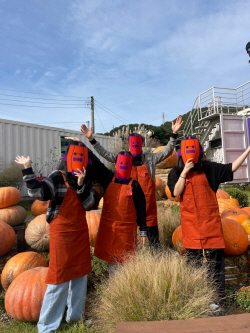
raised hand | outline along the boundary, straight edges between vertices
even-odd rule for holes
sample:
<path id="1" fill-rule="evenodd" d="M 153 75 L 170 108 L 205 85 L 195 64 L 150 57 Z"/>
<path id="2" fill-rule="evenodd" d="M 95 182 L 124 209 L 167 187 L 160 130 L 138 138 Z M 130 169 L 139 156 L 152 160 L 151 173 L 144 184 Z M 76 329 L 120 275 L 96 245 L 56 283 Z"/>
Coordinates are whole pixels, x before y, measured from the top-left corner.
<path id="1" fill-rule="evenodd" d="M 182 118 L 181 116 L 177 117 L 175 124 L 172 120 L 172 130 L 174 134 L 177 134 L 179 130 L 183 123 Z"/>
<path id="2" fill-rule="evenodd" d="M 31 160 L 29 156 L 27 157 L 21 156 L 17 156 L 15 160 L 16 163 L 24 166 L 25 169 L 31 167 Z"/>
<path id="3" fill-rule="evenodd" d="M 80 141 L 80 139 L 76 137 L 65 137 L 65 139 L 75 141 Z"/>
<path id="4" fill-rule="evenodd" d="M 82 124 L 81 127 L 81 131 L 86 138 L 90 141 L 94 140 L 93 139 L 93 135 L 92 128 L 91 126 L 89 130 L 86 126 L 87 125 Z"/>
<path id="5" fill-rule="evenodd" d="M 191 161 L 194 159 L 190 158 L 192 159 L 188 159 L 182 172 L 182 174 L 184 174 L 186 176 L 190 170 L 194 167 L 194 163 Z"/>
<path id="6" fill-rule="evenodd" d="M 86 170 L 83 166 L 84 171 L 83 171 L 79 169 L 77 169 L 78 171 L 78 173 L 73 174 L 78 178 L 77 183 L 79 186 L 83 185 L 84 180 L 86 176 Z"/>

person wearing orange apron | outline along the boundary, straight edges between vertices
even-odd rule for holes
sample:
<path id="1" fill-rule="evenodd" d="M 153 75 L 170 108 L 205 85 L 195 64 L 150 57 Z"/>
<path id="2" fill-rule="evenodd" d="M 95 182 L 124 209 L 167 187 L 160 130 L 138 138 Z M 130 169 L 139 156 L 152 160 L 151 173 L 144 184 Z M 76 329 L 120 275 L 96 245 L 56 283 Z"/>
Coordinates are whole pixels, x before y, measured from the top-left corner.
<path id="1" fill-rule="evenodd" d="M 114 266 L 125 262 L 130 256 L 135 254 L 137 247 L 137 226 L 140 227 L 141 244 L 145 243 L 147 233 L 146 216 L 146 202 L 144 194 L 139 183 L 135 180 L 131 179 L 132 159 L 132 155 L 128 152 L 120 152 L 117 157 L 115 174 L 104 166 L 100 161 L 92 160 L 92 168 L 98 182 L 104 189 L 104 197 L 102 213 L 94 252 L 95 256 L 109 263 L 109 272 L 112 274 Z"/>
<path id="2" fill-rule="evenodd" d="M 218 204 L 216 197 L 216 192 L 221 182 L 233 181 L 233 174 L 243 162 L 250 151 L 250 147 L 237 159 L 233 163 L 223 164 L 203 160 L 203 151 L 198 140 L 188 136 L 187 140 L 181 140 L 181 149 L 178 153 L 179 157 L 177 165 L 170 172 L 168 178 L 168 185 L 173 197 L 180 196 L 181 198 L 180 204 L 183 245 L 186 249 L 187 262 L 195 262 L 197 266 L 202 265 L 203 257 L 210 263 L 210 269 L 214 275 L 216 284 L 221 298 L 225 297 L 225 280 L 224 257 L 224 250 L 225 246 L 221 221 Z M 219 310 L 219 306 L 212 304 L 211 309 Z"/>
<path id="3" fill-rule="evenodd" d="M 23 175 L 27 185 L 29 195 L 40 200 L 51 200 L 46 217 L 47 220 L 50 225 L 50 260 L 48 273 L 45 282 L 47 286 L 38 324 L 38 332 L 49 333 L 55 332 L 60 324 L 67 304 L 67 314 L 66 318 L 67 322 L 79 320 L 84 312 L 87 287 L 87 276 L 91 271 L 91 261 L 88 229 L 85 211 L 91 209 L 95 203 L 92 181 L 86 177 L 86 169 L 89 170 L 87 148 L 83 147 L 81 143 L 76 142 L 69 146 L 68 153 L 68 160 L 62 161 L 58 169 L 53 172 L 41 182 L 37 181 L 31 167 L 31 161 L 29 157 L 17 156 L 16 162 L 24 165 Z M 84 163 L 80 168 L 79 161 Z M 85 156 L 85 162 L 83 162 Z"/>
<path id="4" fill-rule="evenodd" d="M 155 153 L 148 152 L 144 154 L 142 152 L 142 145 L 143 141 L 142 136 L 135 133 L 129 136 L 129 148 L 133 158 L 133 165 L 131 177 L 139 182 L 146 198 L 146 221 L 148 228 L 147 234 L 150 245 L 153 249 L 158 249 L 160 245 L 159 236 L 157 216 L 155 174 L 155 166 L 172 154 L 177 140 L 177 134 L 183 122 L 181 116 L 179 116 L 174 124 L 172 121 L 172 130 L 173 132 L 168 143 L 164 149 L 154 154 Z M 85 125 L 81 125 L 81 131 L 94 147 L 98 154 L 110 162 L 115 163 L 117 157 L 117 153 L 112 153 L 103 148 L 93 137 L 92 132 L 92 128 L 88 129 Z"/>

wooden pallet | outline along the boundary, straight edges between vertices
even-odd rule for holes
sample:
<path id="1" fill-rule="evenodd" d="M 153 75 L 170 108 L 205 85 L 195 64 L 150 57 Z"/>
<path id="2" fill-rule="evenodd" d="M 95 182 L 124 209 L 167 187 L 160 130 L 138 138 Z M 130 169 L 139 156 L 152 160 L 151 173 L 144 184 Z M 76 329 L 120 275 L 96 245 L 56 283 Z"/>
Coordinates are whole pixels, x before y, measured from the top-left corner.
<path id="1" fill-rule="evenodd" d="M 224 333 L 224 332 L 231 333 L 245 333 L 250 332 L 250 314 L 240 314 L 236 315 L 213 317 L 199 319 L 181 320 L 166 321 L 146 322 L 124 322 L 118 323 L 116 329 L 116 333 L 180 333 Z"/>

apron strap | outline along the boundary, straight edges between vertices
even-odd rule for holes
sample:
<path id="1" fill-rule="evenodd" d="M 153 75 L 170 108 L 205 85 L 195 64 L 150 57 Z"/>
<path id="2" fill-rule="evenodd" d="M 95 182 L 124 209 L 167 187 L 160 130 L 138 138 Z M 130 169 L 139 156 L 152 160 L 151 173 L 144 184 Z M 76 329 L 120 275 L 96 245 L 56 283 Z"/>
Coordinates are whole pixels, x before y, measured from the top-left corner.
<path id="1" fill-rule="evenodd" d="M 133 181 L 132 177 L 128 185 L 131 185 Z"/>
<path id="2" fill-rule="evenodd" d="M 112 182 L 116 181 L 115 180 L 115 173 L 112 179 Z"/>
<path id="3" fill-rule="evenodd" d="M 64 173 L 62 172 L 64 171 L 59 170 L 61 173 L 63 177 L 65 184 L 68 190 L 69 188 L 70 190 L 70 187 L 66 179 L 66 177 Z"/>

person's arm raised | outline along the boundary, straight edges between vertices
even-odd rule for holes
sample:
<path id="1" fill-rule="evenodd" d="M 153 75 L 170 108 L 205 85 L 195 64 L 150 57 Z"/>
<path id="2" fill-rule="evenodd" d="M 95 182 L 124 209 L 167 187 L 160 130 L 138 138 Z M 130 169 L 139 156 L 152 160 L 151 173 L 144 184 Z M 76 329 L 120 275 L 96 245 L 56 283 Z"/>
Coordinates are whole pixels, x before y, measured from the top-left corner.
<path id="1" fill-rule="evenodd" d="M 184 168 L 180 175 L 178 180 L 176 184 L 174 189 L 174 193 L 173 193 L 175 197 L 176 197 L 180 196 L 184 189 L 186 180 L 186 177 L 189 171 L 194 167 L 194 163 L 190 161 L 193 159 L 188 159 L 186 163 Z"/>
<path id="2" fill-rule="evenodd" d="M 108 161 L 112 163 L 114 163 L 116 162 L 117 154 L 115 153 L 110 152 L 103 147 L 102 147 L 100 143 L 93 138 L 92 129 L 91 127 L 90 130 L 84 125 L 85 124 L 81 125 L 81 131 L 86 138 L 87 138 L 94 148 L 99 155 Z"/>
<path id="3" fill-rule="evenodd" d="M 250 151 L 250 146 L 249 146 L 244 153 L 237 158 L 232 164 L 232 172 L 235 172 L 242 164 L 248 155 L 249 155 Z"/>

